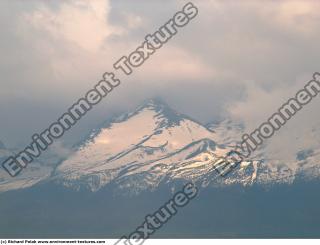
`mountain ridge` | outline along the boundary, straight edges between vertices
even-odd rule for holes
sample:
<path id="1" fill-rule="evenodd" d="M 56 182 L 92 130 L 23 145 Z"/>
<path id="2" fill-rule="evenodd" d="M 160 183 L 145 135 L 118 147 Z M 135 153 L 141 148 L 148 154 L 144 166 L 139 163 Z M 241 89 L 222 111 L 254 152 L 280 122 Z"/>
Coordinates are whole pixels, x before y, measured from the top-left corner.
<path id="1" fill-rule="evenodd" d="M 239 184 L 244 186 L 256 184 L 263 185 L 271 185 L 275 183 L 292 183 L 295 177 L 299 175 L 312 179 L 320 177 L 320 169 L 317 161 L 318 151 L 312 150 L 307 150 L 297 153 L 297 161 L 301 162 L 300 167 L 294 170 L 282 165 L 274 165 L 278 160 L 271 157 L 266 158 L 263 147 L 257 150 L 252 158 L 243 162 L 231 173 L 223 179 L 215 170 L 217 164 L 216 160 L 225 156 L 233 149 L 244 132 L 244 127 L 240 124 L 227 119 L 221 122 L 204 125 L 170 108 L 166 103 L 159 99 L 149 99 L 132 111 L 110 119 L 92 131 L 87 138 L 79 143 L 72 154 L 52 168 L 39 163 L 32 163 L 27 169 L 26 173 L 14 179 L 8 179 L 3 170 L 0 171 L 0 191 L 25 188 L 44 182 L 52 182 L 59 185 L 76 190 L 83 188 L 96 192 L 111 183 L 116 183 L 121 187 L 137 193 L 146 188 L 155 189 L 163 182 L 168 183 L 176 181 L 193 181 L 202 186 L 218 186 Z M 11 152 L 7 151 L 5 156 L 9 156 Z"/>

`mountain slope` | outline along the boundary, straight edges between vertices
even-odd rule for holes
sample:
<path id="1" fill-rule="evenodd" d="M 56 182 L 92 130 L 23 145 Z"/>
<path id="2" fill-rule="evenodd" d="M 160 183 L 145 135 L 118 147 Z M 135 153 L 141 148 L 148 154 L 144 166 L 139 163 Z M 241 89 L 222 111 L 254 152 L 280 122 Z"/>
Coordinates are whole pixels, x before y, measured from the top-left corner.
<path id="1" fill-rule="evenodd" d="M 17 176 L 14 178 L 9 175 L 3 168 L 0 168 L 0 192 L 5 191 L 28 188 L 48 178 L 54 168 L 46 166 L 36 161 L 34 161 Z M 0 142 L 0 153 L 0 162 L 4 161 L 11 156 L 15 153 L 5 148 L 4 144 Z"/>

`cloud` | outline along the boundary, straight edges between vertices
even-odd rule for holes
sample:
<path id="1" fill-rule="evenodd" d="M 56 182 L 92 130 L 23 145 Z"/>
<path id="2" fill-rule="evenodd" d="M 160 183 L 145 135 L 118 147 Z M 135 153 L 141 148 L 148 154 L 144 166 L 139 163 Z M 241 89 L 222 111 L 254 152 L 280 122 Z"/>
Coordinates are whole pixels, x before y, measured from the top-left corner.
<path id="1" fill-rule="evenodd" d="M 55 141 L 50 148 L 51 152 L 57 156 L 58 157 L 62 158 L 66 158 L 71 154 L 73 153 L 72 149 L 71 149 L 66 146 L 59 140 L 57 141 Z"/>
<path id="2" fill-rule="evenodd" d="M 56 39 L 65 39 L 61 41 L 65 41 L 72 42 L 73 45 L 77 45 L 86 50 L 94 52 L 100 50 L 105 40 L 112 35 L 120 34 L 124 31 L 120 28 L 112 25 L 108 22 L 108 16 L 111 8 L 110 7 L 109 1 L 103 0 L 93 0 L 89 1 L 79 0 L 74 1 L 62 2 L 58 11 L 50 8 L 44 4 L 41 4 L 34 12 L 25 14 L 22 21 L 24 21 L 34 26 L 34 28 L 44 31 Z"/>
<path id="3" fill-rule="evenodd" d="M 319 129 L 320 119 L 316 112 L 318 108 L 319 98 L 314 98 L 310 103 L 306 105 L 279 130 L 269 139 L 265 140 L 262 147 L 264 148 L 264 153 L 266 158 L 276 160 L 277 163 L 290 166 L 290 168 L 295 169 L 298 167 L 296 157 L 299 151 L 319 149 L 320 143 L 319 137 L 320 133 Z M 296 81 L 289 87 L 283 84 L 276 88 L 268 89 L 262 87 L 251 82 L 247 83 L 245 94 L 240 101 L 234 102 L 228 105 L 229 116 L 235 121 L 244 123 L 245 128 L 245 132 L 250 133 L 259 127 L 262 123 L 267 122 L 269 118 L 281 108 L 283 104 L 287 102 L 291 98 L 295 97 L 296 93 L 305 86 L 312 76 L 308 78 L 304 78 L 304 80 Z"/>
<path id="4" fill-rule="evenodd" d="M 122 76 L 122 85 L 82 122 L 80 126 L 73 129 L 76 135 L 82 135 L 115 112 L 130 109 L 148 97 L 157 96 L 163 97 L 175 108 L 198 119 L 204 123 L 218 120 L 230 113 L 237 120 L 244 120 L 248 128 L 255 126 L 280 104 L 302 82 L 318 69 L 318 59 L 320 52 L 318 45 L 320 25 L 317 12 L 319 1 L 230 1 L 194 0 L 199 9 L 199 15 L 192 21 L 130 76 Z M 84 1 L 77 0 L 60 2 L 31 0 L 28 5 L 21 1 L 5 1 L 1 3 L 0 13 L 2 36 L 0 43 L 0 51 L 4 58 L 0 62 L 0 71 L 2 75 L 0 98 L 1 127 L 3 134 L 4 142 L 14 145 L 23 141 L 27 142 L 32 134 L 45 128 L 73 103 L 97 82 L 105 71 L 113 71 L 112 64 L 123 55 L 127 55 L 138 47 L 143 41 L 146 35 L 154 32 L 180 9 L 186 1 L 102 0 Z M 305 118 L 319 117 L 310 113 Z"/>
<path id="5" fill-rule="evenodd" d="M 217 75 L 215 70 L 201 59 L 191 52 L 189 52 L 185 49 L 180 48 L 174 45 L 169 45 L 166 47 L 161 48 L 163 49 L 157 51 L 139 70 L 135 71 L 137 74 L 136 79 L 144 80 L 147 82 L 152 82 L 155 80 L 162 80 L 162 85 L 173 82 L 179 83 L 179 81 L 188 82 L 196 81 L 201 82 L 208 81 L 212 79 Z"/>
<path id="6" fill-rule="evenodd" d="M 279 2 L 274 1 L 269 3 L 266 8 L 261 9 L 264 15 L 263 16 L 270 21 L 281 26 L 285 28 L 293 33 L 299 33 L 308 37 L 312 36 L 316 33 L 318 33 L 315 28 L 319 25 L 319 17 L 317 9 L 319 9 L 320 5 L 319 1 L 310 0 L 312 1 L 300 1 L 296 0 L 292 1 L 287 0 Z"/>

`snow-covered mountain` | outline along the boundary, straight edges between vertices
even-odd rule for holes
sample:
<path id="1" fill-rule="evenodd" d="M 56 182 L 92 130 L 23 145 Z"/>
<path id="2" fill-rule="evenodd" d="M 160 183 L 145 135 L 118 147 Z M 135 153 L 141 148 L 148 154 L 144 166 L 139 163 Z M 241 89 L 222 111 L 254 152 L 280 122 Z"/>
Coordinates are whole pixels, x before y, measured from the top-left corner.
<path id="1" fill-rule="evenodd" d="M 213 171 L 211 162 L 217 153 L 223 154 L 224 150 L 215 143 L 215 134 L 199 123 L 170 109 L 166 104 L 157 100 L 151 100 L 132 112 L 115 119 L 90 136 L 71 157 L 62 163 L 57 169 L 55 175 L 59 182 L 69 187 L 79 188 L 84 186 L 93 190 L 97 190 L 114 180 L 122 187 L 137 189 L 154 188 L 165 179 L 170 180 L 179 178 L 190 179 L 197 179 Z"/>
<path id="2" fill-rule="evenodd" d="M 256 174 L 257 163 L 249 162 L 242 164 L 242 168 L 251 168 L 250 170 L 241 172 L 225 179 L 218 176 L 214 166 L 218 157 L 226 155 L 232 146 L 228 143 L 219 142 L 220 135 L 213 130 L 200 124 L 192 119 L 169 108 L 164 102 L 157 100 L 150 100 L 132 112 L 124 115 L 114 120 L 93 133 L 79 148 L 73 155 L 59 165 L 54 174 L 55 182 L 74 189 L 86 188 L 94 191 L 98 190 L 111 182 L 115 182 L 119 188 L 124 188 L 136 192 L 145 189 L 155 189 L 160 183 L 178 180 L 185 180 L 200 181 L 204 186 L 212 182 L 221 184 L 228 183 L 240 183 L 247 184 L 252 182 Z"/>
<path id="3" fill-rule="evenodd" d="M 244 185 L 259 184 L 268 185 L 276 183 L 291 183 L 299 174 L 309 178 L 317 178 L 320 174 L 316 151 L 300 152 L 297 161 L 299 168 L 291 169 L 286 165 L 280 164 L 271 156 L 266 157 L 263 147 L 256 151 L 251 160 L 244 162 L 234 171 L 226 177 L 219 176 L 215 169 L 216 160 L 227 155 L 239 141 L 244 131 L 244 126 L 227 120 L 217 124 L 213 123 L 205 126 L 194 120 L 173 110 L 163 102 L 152 98 L 132 112 L 125 114 L 106 123 L 100 128 L 93 131 L 90 136 L 77 147 L 72 155 L 53 168 L 37 163 L 32 163 L 16 178 L 8 177 L 4 171 L 0 170 L 0 191 L 30 187 L 44 180 L 76 190 L 85 189 L 96 191 L 111 183 L 115 184 L 118 188 L 125 189 L 131 192 L 137 192 L 147 189 L 154 190 L 162 183 L 173 183 L 177 180 L 191 180 L 205 187 L 238 184 Z M 11 155 L 7 149 L 0 153 L 3 157 Z"/>

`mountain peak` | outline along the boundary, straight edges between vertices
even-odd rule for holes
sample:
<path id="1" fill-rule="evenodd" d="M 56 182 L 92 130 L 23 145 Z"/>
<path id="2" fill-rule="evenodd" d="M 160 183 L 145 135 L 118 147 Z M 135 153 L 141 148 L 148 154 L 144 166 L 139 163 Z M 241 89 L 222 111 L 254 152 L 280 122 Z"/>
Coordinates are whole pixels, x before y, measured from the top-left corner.
<path id="1" fill-rule="evenodd" d="M 186 118 L 187 117 L 183 115 L 170 108 L 170 106 L 160 98 L 152 98 L 146 100 L 139 106 L 133 111 L 122 115 L 113 121 L 114 122 L 121 122 L 129 120 L 131 118 L 146 112 L 151 111 L 154 113 L 153 117 L 156 118 L 159 126 L 170 126 L 175 125 Z"/>
<path id="2" fill-rule="evenodd" d="M 147 108 L 152 109 L 158 111 L 164 108 L 169 108 L 168 104 L 162 99 L 158 97 L 154 97 L 156 98 L 150 98 L 144 101 L 138 108 L 139 109 L 143 109 Z"/>
<path id="3" fill-rule="evenodd" d="M 151 111 L 157 116 L 161 116 L 159 117 L 165 118 L 167 114 L 175 115 L 176 118 L 179 114 L 177 113 L 170 108 L 161 98 L 149 98 L 151 99 L 144 100 L 140 105 L 136 107 L 136 109 L 130 112 L 128 112 L 117 117 L 112 120 L 113 123 L 117 123 L 129 120 L 129 119 L 147 111 Z"/>

